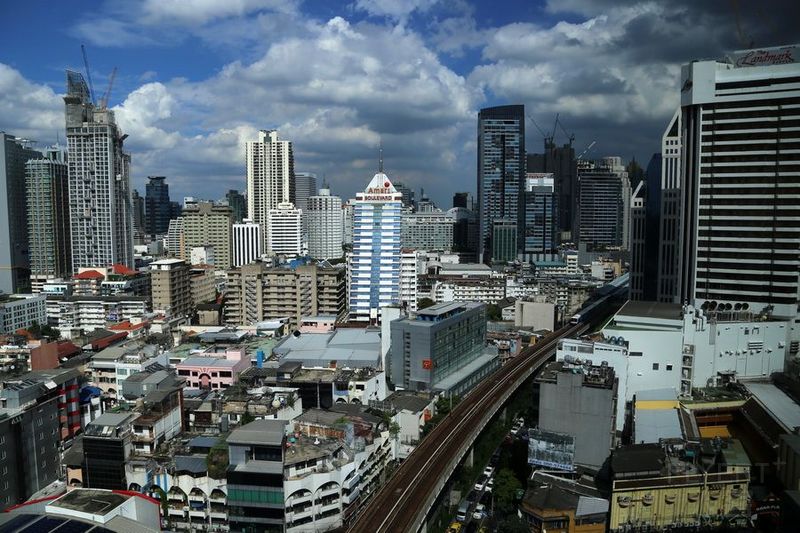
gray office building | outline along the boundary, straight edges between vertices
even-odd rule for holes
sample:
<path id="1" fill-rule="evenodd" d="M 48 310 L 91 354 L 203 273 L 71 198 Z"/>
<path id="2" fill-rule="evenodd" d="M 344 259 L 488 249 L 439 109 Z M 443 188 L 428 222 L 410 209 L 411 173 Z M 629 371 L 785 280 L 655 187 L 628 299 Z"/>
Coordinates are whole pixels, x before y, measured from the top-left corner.
<path id="1" fill-rule="evenodd" d="M 535 381 L 534 392 L 534 401 L 538 406 L 538 430 L 547 433 L 574 436 L 574 464 L 599 469 L 610 454 L 615 444 L 615 437 L 617 402 L 617 380 L 613 368 L 606 365 L 577 364 L 566 360 L 551 363 L 545 367 Z M 539 442 L 529 441 L 530 448 L 541 447 Z"/>
<path id="2" fill-rule="evenodd" d="M 537 173 L 552 173 L 554 177 L 554 186 L 557 199 L 557 230 L 569 235 L 569 240 L 577 239 L 578 189 L 578 176 L 576 156 L 572 141 L 559 147 L 555 145 L 552 137 L 546 137 L 544 144 L 544 152 L 540 154 L 528 154 L 526 160 L 526 171 Z"/>
<path id="3" fill-rule="evenodd" d="M 231 209 L 234 223 L 241 223 L 247 214 L 247 204 L 244 196 L 236 190 L 231 189 L 226 194 L 228 205 Z"/>
<path id="4" fill-rule="evenodd" d="M 448 302 L 435 305 L 418 312 L 417 316 L 391 321 L 391 353 L 389 359 L 389 374 L 394 385 L 412 391 L 438 391 L 460 395 L 468 391 L 500 365 L 496 348 L 486 344 L 486 305 L 478 302 Z"/>
<path id="5" fill-rule="evenodd" d="M 294 201 L 295 207 L 302 210 L 305 215 L 307 207 L 308 198 L 312 196 L 316 196 L 318 192 L 316 177 L 314 174 L 301 172 L 295 172 L 294 191 Z"/>
<path id="6" fill-rule="evenodd" d="M 25 165 L 28 160 L 41 158 L 41 153 L 26 146 L 26 141 L 0 131 L 0 292 L 12 293 L 26 292 L 29 285 L 29 244 L 26 193 Z"/>
<path id="7" fill-rule="evenodd" d="M 557 242 L 557 201 L 553 174 L 547 173 L 527 173 L 524 197 L 524 216 L 525 220 L 524 233 L 524 249 L 525 259 L 532 260 L 548 258 L 556 252 Z"/>
<path id="8" fill-rule="evenodd" d="M 169 187 L 164 176 L 148 176 L 148 182 L 146 185 L 145 202 L 146 222 L 146 232 L 152 237 L 159 235 L 165 235 L 167 232 L 172 213 L 172 206 L 169 194 Z"/>
<path id="9" fill-rule="evenodd" d="M 68 177 L 65 151 L 59 148 L 48 149 L 44 157 L 28 160 L 25 166 L 26 184 L 26 198 L 31 276 L 39 278 L 71 276 L 72 272 L 71 267 L 69 212 Z"/>
<path id="10" fill-rule="evenodd" d="M 412 213 L 402 213 L 401 218 L 401 247 L 410 248 L 431 251 L 451 251 L 453 247 L 455 219 L 448 213 L 439 210 L 435 211 Z"/>
<path id="11" fill-rule="evenodd" d="M 612 248 L 628 248 L 628 237 L 627 232 L 630 219 L 626 209 L 631 199 L 624 197 L 631 192 L 627 175 L 618 158 L 610 156 L 598 164 L 585 166 L 579 169 L 579 233 L 578 240 L 580 244 L 586 244 L 589 250 Z"/>
<path id="12" fill-rule="evenodd" d="M 478 118 L 478 161 L 477 178 L 480 250 L 481 262 L 489 262 L 494 259 L 492 241 L 494 220 L 503 219 L 517 224 L 517 228 L 524 228 L 524 218 L 521 204 L 524 193 L 525 175 L 525 117 L 523 105 L 510 105 L 481 109 Z M 517 251 L 523 250 L 522 231 L 517 231 Z"/>

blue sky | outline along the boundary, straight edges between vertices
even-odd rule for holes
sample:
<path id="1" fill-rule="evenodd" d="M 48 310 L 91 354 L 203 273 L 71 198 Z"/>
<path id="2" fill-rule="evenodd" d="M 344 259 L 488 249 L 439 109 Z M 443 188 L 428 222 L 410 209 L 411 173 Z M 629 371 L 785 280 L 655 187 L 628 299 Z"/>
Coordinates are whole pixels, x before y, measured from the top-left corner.
<path id="1" fill-rule="evenodd" d="M 697 58 L 712 58 L 747 44 L 768 46 L 797 41 L 798 3 L 778 1 L 768 10 L 759 3 L 740 3 L 739 28 L 730 2 L 721 0 L 664 2 L 591 0 L 470 2 L 466 0 L 356 0 L 345 2 L 318 0 L 132 0 L 124 2 L 0 2 L 0 130 L 35 139 L 43 146 L 63 135 L 64 68 L 83 68 L 79 44 L 87 45 L 95 92 L 102 95 L 114 65 L 119 69 L 110 100 L 133 156 L 134 186 L 142 190 L 146 175 L 167 175 L 174 199 L 186 195 L 220 199 L 228 188 L 244 189 L 244 141 L 255 138 L 258 129 L 275 128 L 294 143 L 297 169 L 327 177 L 335 193 L 348 197 L 367 183 L 374 171 L 378 141 L 384 141 L 387 174 L 417 189 L 424 187 L 439 204 L 448 208 L 452 191 L 475 189 L 475 121 L 481 106 L 521 102 L 536 121 L 550 129 L 558 112 L 567 131 L 575 133 L 577 150 L 598 141 L 590 157 L 614 155 L 646 161 L 659 147 L 662 130 L 678 103 L 677 81 L 680 64 Z M 542 137 L 529 123 L 527 148 L 539 151 Z M 566 136 L 557 131 L 557 142 L 566 142 Z"/>

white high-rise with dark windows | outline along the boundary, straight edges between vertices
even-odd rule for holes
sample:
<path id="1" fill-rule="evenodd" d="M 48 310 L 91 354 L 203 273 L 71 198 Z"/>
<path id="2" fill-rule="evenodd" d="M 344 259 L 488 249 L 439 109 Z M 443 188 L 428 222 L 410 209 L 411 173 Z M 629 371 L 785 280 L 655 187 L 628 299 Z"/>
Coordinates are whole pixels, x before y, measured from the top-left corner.
<path id="1" fill-rule="evenodd" d="M 248 217 L 263 228 L 267 225 L 268 214 L 270 210 L 277 209 L 280 203 L 294 202 L 295 198 L 294 166 L 292 142 L 279 139 L 278 130 L 261 130 L 257 141 L 246 142 L 247 192 Z M 268 247 L 266 232 L 263 236 L 265 249 Z"/>
<path id="2" fill-rule="evenodd" d="M 343 254 L 343 229 L 342 202 L 340 197 L 330 194 L 330 189 L 324 186 L 317 195 L 308 198 L 305 214 L 308 228 L 308 252 L 311 257 L 317 259 L 332 259 L 341 258 Z"/>
<path id="3" fill-rule="evenodd" d="M 691 62 L 683 67 L 681 80 L 682 214 L 679 302 L 686 301 L 716 314 L 742 312 L 769 313 L 777 317 L 795 317 L 800 299 L 800 84 L 800 45 L 735 52 L 724 60 Z"/>
<path id="4" fill-rule="evenodd" d="M 276 209 L 271 209 L 268 213 L 266 229 L 267 237 L 267 250 L 270 255 L 282 255 L 289 259 L 297 257 L 303 254 L 302 224 L 302 211 L 298 209 L 290 202 L 279 203 Z"/>
<path id="5" fill-rule="evenodd" d="M 401 223 L 402 194 L 395 189 L 388 177 L 381 169 L 372 179 L 365 191 L 356 194 L 356 199 L 351 201 L 354 213 L 353 234 L 353 250 L 349 260 L 350 283 L 349 298 L 350 316 L 352 320 L 363 321 L 375 321 L 379 319 L 380 309 L 386 305 L 400 303 Z"/>
<path id="6" fill-rule="evenodd" d="M 249 264 L 260 258 L 262 254 L 262 247 L 263 239 L 261 233 L 261 226 L 249 219 L 245 219 L 240 223 L 233 224 L 233 266 L 238 267 Z"/>
<path id="7" fill-rule="evenodd" d="M 64 97 L 66 108 L 66 132 L 68 144 L 68 159 L 70 227 L 72 246 L 72 268 L 104 266 L 120 263 L 133 268 L 133 228 L 132 203 L 129 172 L 131 159 L 129 154 L 123 151 L 123 141 L 127 136 L 122 134 L 116 124 L 113 111 L 93 105 L 84 77 L 77 72 L 67 71 L 67 93 Z"/>

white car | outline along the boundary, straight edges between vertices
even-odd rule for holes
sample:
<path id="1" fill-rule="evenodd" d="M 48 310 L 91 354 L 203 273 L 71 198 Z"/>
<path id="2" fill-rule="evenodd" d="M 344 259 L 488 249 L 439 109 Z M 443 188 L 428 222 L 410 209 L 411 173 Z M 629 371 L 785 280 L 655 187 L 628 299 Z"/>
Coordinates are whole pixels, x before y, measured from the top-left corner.
<path id="1" fill-rule="evenodd" d="M 484 469 L 483 474 L 483 475 L 489 477 L 490 479 L 494 472 L 494 467 L 490 466 L 488 466 Z"/>
<path id="2" fill-rule="evenodd" d="M 484 509 L 485 509 L 484 505 L 483 505 L 479 503 L 475 508 L 472 515 L 473 519 L 477 520 L 481 520 L 484 516 Z"/>
<path id="3" fill-rule="evenodd" d="M 487 476 L 483 475 L 475 482 L 474 489 L 476 491 L 482 491 L 487 481 Z"/>
<path id="4" fill-rule="evenodd" d="M 488 492 L 492 492 L 494 483 L 494 479 L 492 478 L 490 479 L 489 479 L 484 488 L 484 490 Z"/>

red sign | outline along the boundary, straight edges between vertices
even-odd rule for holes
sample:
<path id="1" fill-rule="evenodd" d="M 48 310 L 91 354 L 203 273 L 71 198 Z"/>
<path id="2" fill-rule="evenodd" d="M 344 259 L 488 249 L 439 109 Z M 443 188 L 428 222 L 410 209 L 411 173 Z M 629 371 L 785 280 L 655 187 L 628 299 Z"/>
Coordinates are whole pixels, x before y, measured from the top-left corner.
<path id="1" fill-rule="evenodd" d="M 790 64 L 796 62 L 794 55 L 797 51 L 796 46 L 789 46 L 755 50 L 748 51 L 734 58 L 734 64 L 738 67 L 744 67 L 763 66 L 781 64 Z"/>
<path id="2" fill-rule="evenodd" d="M 424 359 L 422 362 L 423 369 L 427 370 L 431 370 L 433 366 L 432 361 L 433 360 L 428 359 Z"/>

